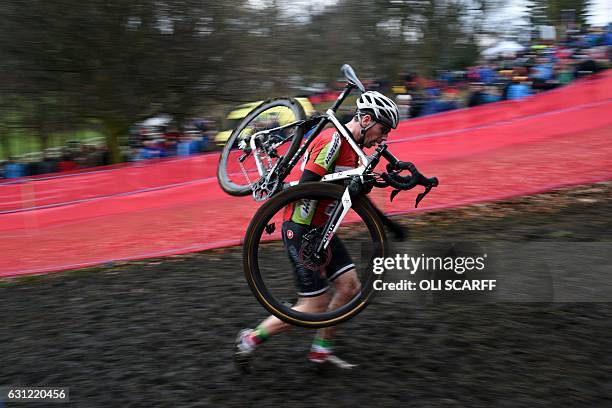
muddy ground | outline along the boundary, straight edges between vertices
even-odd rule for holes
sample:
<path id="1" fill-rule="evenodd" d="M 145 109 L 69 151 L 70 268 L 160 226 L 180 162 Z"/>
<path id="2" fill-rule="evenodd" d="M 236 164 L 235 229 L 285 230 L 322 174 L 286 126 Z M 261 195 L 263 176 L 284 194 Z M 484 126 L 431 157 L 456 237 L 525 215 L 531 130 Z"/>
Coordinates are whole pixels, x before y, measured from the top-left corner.
<path id="1" fill-rule="evenodd" d="M 597 297 L 577 297 L 578 302 L 559 302 L 555 296 L 522 298 L 472 303 L 429 300 L 415 302 L 402 294 L 380 295 L 365 312 L 341 326 L 336 343 L 337 354 L 360 366 L 353 371 L 317 370 L 306 364 L 306 355 L 314 331 L 300 328 L 270 340 L 259 350 L 253 375 L 243 376 L 232 365 L 232 344 L 238 329 L 253 325 L 266 314 L 251 294 L 241 273 L 241 249 L 234 248 L 35 277 L 1 281 L 0 288 L 0 385 L 69 386 L 71 407 L 239 407 L 300 406 L 513 407 L 555 406 L 572 407 L 612 407 L 612 293 L 608 302 L 606 273 L 590 285 L 601 290 Z M 413 241 L 551 243 L 562 245 L 598 243 L 599 247 L 612 249 L 612 183 L 603 183 L 502 202 L 397 218 L 410 227 Z M 5 406 L 49 406 L 33 403 L 10 403 Z M 604 272 L 611 266 L 604 260 L 598 263 Z"/>

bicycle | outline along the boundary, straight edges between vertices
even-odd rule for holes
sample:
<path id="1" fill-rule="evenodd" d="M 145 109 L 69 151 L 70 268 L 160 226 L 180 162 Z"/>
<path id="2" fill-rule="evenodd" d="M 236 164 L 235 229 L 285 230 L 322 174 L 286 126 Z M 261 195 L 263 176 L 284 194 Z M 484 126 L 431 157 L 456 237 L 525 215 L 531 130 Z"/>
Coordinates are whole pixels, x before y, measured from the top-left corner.
<path id="1" fill-rule="evenodd" d="M 365 308 L 375 294 L 375 282 L 383 276 L 374 272 L 373 263 L 375 259 L 385 257 L 388 252 L 387 238 L 382 223 L 381 215 L 365 196 L 374 188 L 394 187 L 391 200 L 401 191 L 409 190 L 420 184 L 426 189 L 416 197 L 416 205 L 439 183 L 436 177 L 425 178 L 412 163 L 399 161 L 382 143 L 370 157 L 361 150 L 346 127 L 336 118 L 335 112 L 353 89 L 365 90 L 351 67 L 346 64 L 341 68 L 347 80 L 347 85 L 334 104 L 324 115 L 306 120 L 302 118 L 286 124 L 258 131 L 241 138 L 242 131 L 250 127 L 250 123 L 276 103 L 291 109 L 298 117 L 300 112 L 288 99 L 278 99 L 266 102 L 249 114 L 228 140 L 227 152 L 231 150 L 232 143 L 239 142 L 240 164 L 253 153 L 259 180 L 251 182 L 246 169 L 242 169 L 247 183 L 236 188 L 237 184 L 224 186 L 234 195 L 246 195 L 251 190 L 256 201 L 267 201 L 259 208 L 248 227 L 243 244 L 243 253 L 245 276 L 254 296 L 270 313 L 291 324 L 309 327 L 323 327 L 337 324 L 354 316 Z M 293 308 L 297 293 L 286 289 L 292 287 L 288 271 L 297 265 L 281 265 L 286 256 L 279 256 L 278 238 L 291 239 L 296 232 L 283 229 L 289 213 L 299 211 L 299 216 L 312 217 L 309 211 L 317 204 L 326 207 L 325 216 L 315 222 L 313 228 L 303 233 L 297 252 L 298 267 L 324 272 L 333 260 L 331 247 L 345 251 L 357 262 L 353 267 L 358 271 L 361 287 L 354 296 L 341 306 L 316 313 L 305 313 Z M 325 175 L 321 182 L 305 183 L 283 189 L 286 185 L 284 181 L 310 144 L 321 132 L 330 122 L 358 155 L 361 165 L 357 168 Z M 385 172 L 378 173 L 374 170 L 383 157 L 388 163 Z M 310 136 L 301 146 L 296 148 L 308 127 Z M 289 144 L 284 155 L 278 153 L 279 146 Z M 230 156 L 221 155 L 220 169 Z M 400 173 L 406 169 L 411 174 L 403 177 Z M 345 185 L 331 184 L 343 181 Z M 277 223 L 283 225 L 281 229 L 276 228 Z M 346 248 L 343 242 L 350 243 Z"/>
<path id="2" fill-rule="evenodd" d="M 289 160 L 294 156 L 305 133 L 305 113 L 298 101 L 292 98 L 274 98 L 263 102 L 249 113 L 232 132 L 221 153 L 217 171 L 217 178 L 222 189 L 230 195 L 239 196 L 244 196 L 252 193 L 256 201 L 262 201 L 270 197 L 277 189 L 278 185 L 273 182 L 277 179 L 274 175 L 283 168 L 290 170 L 293 166 L 289 166 Z M 270 126 L 278 123 L 280 119 L 289 122 L 281 126 Z M 256 181 L 251 181 L 251 177 L 257 177 Z"/>

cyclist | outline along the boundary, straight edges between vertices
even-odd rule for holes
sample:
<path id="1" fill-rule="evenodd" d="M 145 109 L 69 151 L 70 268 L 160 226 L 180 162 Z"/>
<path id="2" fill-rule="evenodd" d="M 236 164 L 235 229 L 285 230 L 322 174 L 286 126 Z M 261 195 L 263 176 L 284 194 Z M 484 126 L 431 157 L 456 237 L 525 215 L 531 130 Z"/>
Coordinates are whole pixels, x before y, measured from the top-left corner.
<path id="1" fill-rule="evenodd" d="M 313 227 L 324 224 L 327 217 L 324 201 L 316 203 L 301 202 L 286 210 L 282 231 L 283 241 L 297 277 L 299 301 L 294 309 L 304 312 L 317 313 L 342 306 L 360 291 L 360 283 L 353 261 L 339 238 L 334 237 L 331 242 L 331 258 L 325 269 L 325 278 L 319 271 L 306 268 L 298 258 L 303 235 Z M 355 117 L 345 125 L 360 147 L 371 147 L 386 140 L 391 129 L 396 129 L 399 119 L 399 110 L 392 100 L 378 92 L 368 91 L 359 96 Z M 318 181 L 326 174 L 352 169 L 358 167 L 358 156 L 337 132 L 333 134 L 320 135 L 313 141 L 304 159 L 300 183 Z M 289 329 L 290 325 L 274 316 L 269 316 L 254 329 L 244 329 L 239 332 L 235 346 L 235 361 L 243 371 L 248 372 L 256 347 L 272 336 Z M 327 327 L 318 330 L 308 356 L 309 360 L 314 363 L 330 363 L 341 368 L 351 368 L 355 366 L 340 359 L 332 353 L 331 340 L 335 332 L 335 327 Z M 383 216 L 384 224 L 392 230 L 397 239 L 403 239 L 402 227 Z M 331 299 L 327 292 L 330 284 L 334 284 L 335 292 Z"/>

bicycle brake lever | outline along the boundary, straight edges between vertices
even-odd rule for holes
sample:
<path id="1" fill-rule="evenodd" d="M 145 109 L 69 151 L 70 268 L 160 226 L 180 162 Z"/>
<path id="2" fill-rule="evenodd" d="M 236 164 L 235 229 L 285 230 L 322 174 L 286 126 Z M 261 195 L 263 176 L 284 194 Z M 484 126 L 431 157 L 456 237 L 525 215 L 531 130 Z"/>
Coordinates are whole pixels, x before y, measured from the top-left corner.
<path id="1" fill-rule="evenodd" d="M 390 202 L 392 202 L 395 197 L 395 196 L 402 190 L 396 189 L 392 191 L 390 197 Z"/>
<path id="2" fill-rule="evenodd" d="M 427 186 L 424 192 L 418 194 L 417 199 L 416 197 L 415 208 L 419 207 L 418 206 L 418 205 L 423 198 L 431 191 L 432 187 L 433 186 Z"/>

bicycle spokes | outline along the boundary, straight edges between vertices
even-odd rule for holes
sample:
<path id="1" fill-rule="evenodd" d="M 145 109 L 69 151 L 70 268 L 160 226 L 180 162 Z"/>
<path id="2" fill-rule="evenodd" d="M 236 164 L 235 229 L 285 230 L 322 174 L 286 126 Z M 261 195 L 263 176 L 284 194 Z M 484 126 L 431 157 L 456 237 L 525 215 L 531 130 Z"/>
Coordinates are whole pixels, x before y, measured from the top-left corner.
<path id="1" fill-rule="evenodd" d="M 276 188 L 274 178 L 267 176 L 283 158 L 292 156 L 299 145 L 304 130 L 298 127 L 303 121 L 304 111 L 292 100 L 282 99 L 265 102 L 250 113 L 244 119 L 232 133 L 221 155 L 219 163 L 218 176 L 221 187 L 228 193 L 236 195 L 245 195 L 257 188 L 262 191 L 256 195 L 262 199 L 267 198 Z"/>
<path id="2" fill-rule="evenodd" d="M 346 293 L 346 287 L 370 287 L 372 278 L 372 260 L 381 250 L 381 245 L 375 229 L 350 207 L 343 210 L 342 199 L 320 199 L 315 196 L 310 199 L 306 197 L 293 200 L 269 213 L 257 237 L 258 244 L 255 260 L 259 282 L 264 291 L 279 305 L 298 305 L 297 308 L 309 308 L 309 301 L 304 299 L 321 296 L 326 306 L 317 312 L 310 310 L 311 318 L 318 319 L 322 316 L 337 313 L 352 300 L 356 301 L 362 296 L 362 292 Z M 330 234 L 330 225 L 334 232 Z"/>

